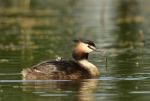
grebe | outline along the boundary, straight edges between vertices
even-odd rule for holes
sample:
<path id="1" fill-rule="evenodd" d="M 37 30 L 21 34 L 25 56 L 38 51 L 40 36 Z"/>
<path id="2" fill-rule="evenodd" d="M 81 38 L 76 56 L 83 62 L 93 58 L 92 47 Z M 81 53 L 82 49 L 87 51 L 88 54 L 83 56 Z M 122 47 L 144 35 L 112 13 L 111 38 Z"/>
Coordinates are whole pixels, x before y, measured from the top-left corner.
<path id="1" fill-rule="evenodd" d="M 85 41 L 78 39 L 80 40 L 74 40 L 76 44 L 74 50 L 73 48 L 72 57 L 75 59 L 73 60 L 66 60 L 62 59 L 58 60 L 46 61 L 36 65 L 31 68 L 23 69 L 22 73 L 24 81 L 25 80 L 46 80 L 50 79 L 61 80 L 68 80 L 85 79 L 98 77 L 100 73 L 96 66 L 88 61 L 88 54 L 93 51 L 96 51 L 96 47 L 95 45 L 92 41 L 86 40 Z"/>

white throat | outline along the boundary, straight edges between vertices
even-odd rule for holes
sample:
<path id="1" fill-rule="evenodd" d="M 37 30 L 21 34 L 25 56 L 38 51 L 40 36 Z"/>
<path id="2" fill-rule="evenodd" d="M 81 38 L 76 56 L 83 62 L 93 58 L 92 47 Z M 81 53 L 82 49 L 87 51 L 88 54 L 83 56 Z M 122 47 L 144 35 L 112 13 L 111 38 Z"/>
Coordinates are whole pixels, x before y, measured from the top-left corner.
<path id="1" fill-rule="evenodd" d="M 84 59 L 82 60 L 80 60 L 78 61 L 79 65 L 80 65 L 88 71 L 92 77 L 98 76 L 99 75 L 99 71 L 96 66 L 88 61 L 89 60 Z"/>

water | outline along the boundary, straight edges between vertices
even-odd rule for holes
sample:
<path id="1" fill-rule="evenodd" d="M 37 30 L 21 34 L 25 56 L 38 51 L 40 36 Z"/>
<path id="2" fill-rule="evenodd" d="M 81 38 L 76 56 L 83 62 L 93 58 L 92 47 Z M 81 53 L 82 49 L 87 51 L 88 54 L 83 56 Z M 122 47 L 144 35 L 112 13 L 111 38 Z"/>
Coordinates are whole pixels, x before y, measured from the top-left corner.
<path id="1" fill-rule="evenodd" d="M 43 0 L 26 0 L 22 1 L 18 0 L 0 0 L 0 76 L 0 101 L 34 101 L 32 100 L 42 101 L 46 100 L 51 101 L 106 101 L 149 101 L 150 97 L 150 54 L 149 50 L 150 48 L 149 41 L 150 37 L 149 33 L 150 33 L 149 27 L 150 23 L 149 7 L 150 1 L 146 0 Z M 58 80 L 50 80 L 26 81 L 22 80 L 21 73 L 22 68 L 26 68 L 45 60 L 55 58 L 59 56 L 67 58 L 71 58 L 71 51 L 74 44 L 72 40 L 78 37 L 82 37 L 96 41 L 95 42 L 97 47 L 105 49 L 107 52 L 106 54 L 94 53 L 90 54 L 90 61 L 94 63 L 98 67 L 101 72 L 101 76 L 96 79 L 89 79 L 80 81 Z M 108 71 L 105 70 L 105 55 L 108 59 Z"/>

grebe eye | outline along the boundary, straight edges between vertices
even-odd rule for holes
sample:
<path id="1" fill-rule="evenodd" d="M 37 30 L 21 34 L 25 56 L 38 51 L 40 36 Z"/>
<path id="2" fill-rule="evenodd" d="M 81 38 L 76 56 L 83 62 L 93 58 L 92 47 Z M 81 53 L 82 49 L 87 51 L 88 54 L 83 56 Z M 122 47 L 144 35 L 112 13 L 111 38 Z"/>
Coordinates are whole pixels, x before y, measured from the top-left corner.
<path id="1" fill-rule="evenodd" d="M 90 41 L 88 41 L 87 44 L 91 46 L 95 47 L 95 46 L 94 42 Z"/>

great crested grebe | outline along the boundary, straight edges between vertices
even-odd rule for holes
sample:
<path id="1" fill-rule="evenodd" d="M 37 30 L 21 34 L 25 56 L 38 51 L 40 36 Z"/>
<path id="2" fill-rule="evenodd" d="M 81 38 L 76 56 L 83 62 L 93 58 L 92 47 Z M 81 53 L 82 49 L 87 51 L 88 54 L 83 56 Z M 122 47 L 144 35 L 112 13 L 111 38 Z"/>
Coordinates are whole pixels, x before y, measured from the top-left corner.
<path id="1" fill-rule="evenodd" d="M 46 80 L 50 79 L 61 80 L 66 80 L 85 79 L 98 77 L 100 73 L 96 66 L 89 62 L 88 59 L 88 54 L 93 51 L 96 51 L 96 47 L 94 43 L 92 41 L 86 40 L 85 41 L 81 40 L 75 40 L 76 44 L 74 49 L 73 50 L 72 55 L 74 59 L 75 60 L 66 60 L 62 59 L 58 60 L 46 61 L 36 65 L 31 68 L 24 69 L 22 72 L 23 78 L 25 80 Z"/>

